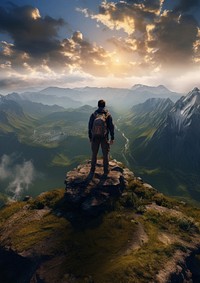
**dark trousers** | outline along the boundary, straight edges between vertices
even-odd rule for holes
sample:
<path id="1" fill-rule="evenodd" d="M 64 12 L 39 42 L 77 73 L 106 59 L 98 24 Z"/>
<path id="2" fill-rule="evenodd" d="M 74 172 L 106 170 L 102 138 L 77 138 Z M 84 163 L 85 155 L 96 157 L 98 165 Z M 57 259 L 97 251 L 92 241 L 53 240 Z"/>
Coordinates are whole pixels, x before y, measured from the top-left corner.
<path id="1" fill-rule="evenodd" d="M 104 173 L 107 173 L 109 169 L 108 167 L 109 165 L 109 156 L 110 146 L 109 141 L 105 138 L 94 138 L 91 143 L 92 153 L 91 167 L 91 171 L 94 173 L 97 160 L 97 156 L 100 145 L 101 145 L 101 147 L 103 155 L 103 161 Z"/>

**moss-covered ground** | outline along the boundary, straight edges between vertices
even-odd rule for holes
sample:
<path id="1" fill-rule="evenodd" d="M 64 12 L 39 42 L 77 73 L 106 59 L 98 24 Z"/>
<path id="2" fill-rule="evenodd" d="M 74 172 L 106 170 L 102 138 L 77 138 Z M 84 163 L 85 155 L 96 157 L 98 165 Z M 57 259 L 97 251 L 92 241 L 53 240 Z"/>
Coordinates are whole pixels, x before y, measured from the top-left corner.
<path id="1" fill-rule="evenodd" d="M 0 210 L 0 227 L 1 235 L 6 234 L 6 229 L 10 229 L 8 238 L 1 239 L 1 244 L 8 245 L 18 252 L 27 252 L 35 256 L 47 255 L 51 258 L 63 258 L 52 266 L 52 270 L 58 281 L 71 276 L 78 282 L 112 283 L 110 282 L 132 283 L 154 282 L 156 275 L 173 256 L 176 251 L 186 249 L 185 243 L 191 243 L 194 235 L 199 235 L 199 228 L 200 210 L 164 196 L 151 187 L 147 188 L 137 179 L 131 181 L 125 195 L 113 203 L 111 209 L 96 217 L 90 218 L 80 215 L 76 216 L 76 221 L 70 221 L 69 214 L 73 213 L 63 200 L 65 190 L 59 189 L 45 193 L 27 203 L 21 202 L 11 203 Z M 141 243 L 138 231 L 138 226 L 142 226 L 147 236 L 147 241 Z M 163 233 L 170 235 L 171 242 L 166 243 L 160 238 Z M 47 262 L 48 271 L 51 275 L 51 264 Z"/>

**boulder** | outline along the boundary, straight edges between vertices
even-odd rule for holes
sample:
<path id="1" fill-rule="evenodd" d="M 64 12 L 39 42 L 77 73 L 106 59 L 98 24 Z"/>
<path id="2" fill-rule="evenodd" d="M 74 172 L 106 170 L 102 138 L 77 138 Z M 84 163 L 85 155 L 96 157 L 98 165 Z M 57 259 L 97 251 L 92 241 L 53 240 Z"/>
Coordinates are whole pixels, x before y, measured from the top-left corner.
<path id="1" fill-rule="evenodd" d="M 67 173 L 65 182 L 66 186 L 65 196 L 65 200 L 69 203 L 83 212 L 90 215 L 95 215 L 109 207 L 108 206 L 112 198 L 117 198 L 122 194 L 126 187 L 128 183 L 128 179 L 134 177 L 133 173 L 128 169 L 124 169 L 122 163 L 113 160 L 109 162 L 109 173 L 106 175 L 103 174 L 103 163 L 102 159 L 97 161 L 96 169 L 94 175 L 91 175 L 90 172 L 91 163 L 92 162 L 88 161 Z"/>

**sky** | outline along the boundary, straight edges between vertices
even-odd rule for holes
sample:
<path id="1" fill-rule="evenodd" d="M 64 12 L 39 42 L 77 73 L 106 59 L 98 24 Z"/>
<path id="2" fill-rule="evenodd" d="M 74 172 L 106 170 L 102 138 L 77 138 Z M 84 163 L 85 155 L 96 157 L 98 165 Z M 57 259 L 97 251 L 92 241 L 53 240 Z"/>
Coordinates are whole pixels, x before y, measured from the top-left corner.
<path id="1" fill-rule="evenodd" d="M 200 0 L 126 0 L 122 1 L 98 0 L 23 0 L 7 1 L 1 0 L 0 5 L 0 94 L 6 94 L 14 91 L 21 92 L 29 90 L 36 91 L 51 86 L 75 88 L 88 86 L 95 87 L 107 87 L 130 88 L 135 84 L 143 84 L 153 86 L 162 84 L 172 90 L 186 93 L 195 87 L 200 87 Z"/>

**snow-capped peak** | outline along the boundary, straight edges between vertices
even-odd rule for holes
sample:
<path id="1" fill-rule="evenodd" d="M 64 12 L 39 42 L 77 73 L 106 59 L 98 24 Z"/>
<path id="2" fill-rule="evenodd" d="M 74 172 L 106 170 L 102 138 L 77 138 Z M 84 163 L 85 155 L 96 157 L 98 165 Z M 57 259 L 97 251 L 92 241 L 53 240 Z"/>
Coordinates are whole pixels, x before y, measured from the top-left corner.
<path id="1" fill-rule="evenodd" d="M 199 96 L 200 95 L 200 91 L 199 88 L 195 87 L 193 90 L 188 93 L 185 97 L 185 99 L 187 99 L 192 96 L 192 97 L 195 96 Z"/>
<path id="2" fill-rule="evenodd" d="M 179 131 L 180 130 L 190 125 L 191 123 L 192 116 L 195 114 L 199 114 L 200 116 L 200 91 L 196 86 L 194 89 L 185 96 L 179 99 L 172 109 L 170 115 L 171 118 L 173 122 L 173 125 L 178 127 Z"/>
<path id="3" fill-rule="evenodd" d="M 196 106 L 200 105 L 200 91 L 196 86 L 194 89 L 185 96 L 182 102 L 182 107 L 181 107 L 182 109 L 186 108 L 190 108 L 196 105 Z"/>
<path id="4" fill-rule="evenodd" d="M 136 84 L 130 88 L 133 90 L 137 90 L 136 89 L 147 87 L 144 85 L 140 84 Z"/>

